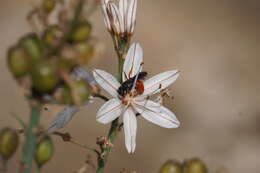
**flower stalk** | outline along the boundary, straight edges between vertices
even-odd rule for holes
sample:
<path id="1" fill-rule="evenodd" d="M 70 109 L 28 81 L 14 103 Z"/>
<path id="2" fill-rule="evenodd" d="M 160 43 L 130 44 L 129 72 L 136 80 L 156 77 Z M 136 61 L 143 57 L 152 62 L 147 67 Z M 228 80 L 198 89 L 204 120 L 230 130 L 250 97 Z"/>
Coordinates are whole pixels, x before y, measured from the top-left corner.
<path id="1" fill-rule="evenodd" d="M 101 154 L 98 158 L 98 167 L 96 171 L 96 173 L 103 173 L 108 159 L 108 157 L 112 149 L 112 146 L 109 145 L 104 148 L 102 148 L 104 154 L 102 156 L 102 152 Z M 121 84 L 122 80 L 122 76 L 124 60 L 124 55 L 128 48 L 124 48 L 129 44 L 124 44 L 123 50 L 125 50 L 124 53 L 121 53 L 121 49 L 119 50 L 115 44 L 115 49 L 118 55 L 118 80 Z M 119 122 L 119 118 L 116 118 L 111 124 L 107 137 L 109 143 L 113 144 L 119 130 L 120 123 Z"/>
<path id="2" fill-rule="evenodd" d="M 25 143 L 23 147 L 23 150 L 21 164 L 22 168 L 21 168 L 23 173 L 30 173 L 31 171 L 32 163 L 34 156 L 36 144 L 36 135 L 34 132 L 37 127 L 39 123 L 41 110 L 41 106 L 39 105 L 33 105 L 32 107 L 31 105 L 31 110 L 30 121 L 28 127 L 26 131 L 26 139 Z"/>

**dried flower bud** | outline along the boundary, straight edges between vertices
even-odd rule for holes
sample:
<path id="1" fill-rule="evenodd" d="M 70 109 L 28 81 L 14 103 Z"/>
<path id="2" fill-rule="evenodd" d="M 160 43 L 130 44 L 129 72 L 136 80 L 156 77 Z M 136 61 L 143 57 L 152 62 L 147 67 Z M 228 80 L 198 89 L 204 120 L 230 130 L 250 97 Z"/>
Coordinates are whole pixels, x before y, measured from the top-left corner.
<path id="1" fill-rule="evenodd" d="M 3 159 L 8 160 L 15 152 L 18 146 L 19 142 L 19 137 L 16 132 L 15 130 L 9 128 L 5 128 L 0 131 L 0 154 Z"/>
<path id="2" fill-rule="evenodd" d="M 29 72 L 29 67 L 30 67 L 29 63 L 28 58 L 25 52 L 21 47 L 16 46 L 11 48 L 10 48 L 8 52 L 8 63 L 9 69 L 14 76 L 17 77 L 21 77 L 25 75 Z"/>
<path id="3" fill-rule="evenodd" d="M 42 9 L 45 11 L 43 12 L 49 13 L 55 8 L 56 4 L 56 0 L 43 0 L 42 5 Z"/>
<path id="4" fill-rule="evenodd" d="M 54 146 L 52 142 L 52 140 L 49 136 L 45 135 L 47 136 L 42 137 L 37 144 L 36 149 L 35 156 L 35 160 L 39 168 L 40 167 L 41 167 L 51 159 L 53 155 L 54 150 Z"/>
<path id="5" fill-rule="evenodd" d="M 56 73 L 56 69 L 54 65 L 45 60 L 41 60 L 41 61 L 36 62 L 32 68 L 32 73 L 31 71 L 33 87 L 34 88 L 39 91 L 43 92 L 47 92 L 50 91 L 55 88 L 59 80 L 58 81 L 58 77 Z"/>
<path id="6" fill-rule="evenodd" d="M 182 173 L 181 166 L 181 164 L 177 161 L 173 160 L 169 160 L 165 162 L 160 169 L 160 173 Z"/>
<path id="7" fill-rule="evenodd" d="M 207 173 L 207 169 L 206 166 L 201 160 L 197 158 L 193 158 L 193 159 L 186 160 L 183 164 L 183 173 Z"/>
<path id="8" fill-rule="evenodd" d="M 62 30 L 60 29 L 58 25 L 51 25 L 53 26 L 49 26 L 45 31 L 43 35 L 43 39 L 42 37 L 44 44 L 48 47 L 54 47 L 58 46 L 59 43 L 63 35 Z"/>
<path id="9" fill-rule="evenodd" d="M 91 26 L 88 22 L 85 22 L 81 23 L 74 29 L 71 37 L 71 41 L 74 42 L 79 42 L 87 40 L 89 38 L 91 31 Z"/>
<path id="10" fill-rule="evenodd" d="M 40 39 L 38 37 L 35 33 L 32 33 L 27 35 L 21 39 L 19 44 L 23 47 L 26 52 L 31 59 L 33 61 L 37 61 L 42 58 L 43 51 Z"/>

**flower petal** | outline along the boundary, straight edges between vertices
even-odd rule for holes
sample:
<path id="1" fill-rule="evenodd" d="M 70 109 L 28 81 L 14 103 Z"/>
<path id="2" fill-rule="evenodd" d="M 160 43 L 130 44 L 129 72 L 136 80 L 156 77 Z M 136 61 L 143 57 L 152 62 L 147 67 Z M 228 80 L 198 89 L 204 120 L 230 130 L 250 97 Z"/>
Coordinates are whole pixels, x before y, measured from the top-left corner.
<path id="1" fill-rule="evenodd" d="M 117 99 L 115 98 L 108 101 L 98 110 L 96 120 L 101 123 L 106 124 L 114 120 L 118 117 L 123 113 L 123 109 L 124 107 L 119 99 Z"/>
<path id="2" fill-rule="evenodd" d="M 124 129 L 125 139 L 125 144 L 127 149 L 129 153 L 133 153 L 135 151 L 136 143 L 136 139 L 137 123 L 136 116 L 131 107 L 129 107 L 126 111 L 123 116 Z"/>
<path id="3" fill-rule="evenodd" d="M 180 123 L 176 117 L 173 112 L 170 111 L 170 110 L 163 106 L 150 100 L 145 100 L 141 102 L 136 102 L 135 110 L 140 113 L 142 117 L 143 117 L 147 120 L 155 124 L 165 128 L 175 128 L 179 127 Z"/>
<path id="4" fill-rule="evenodd" d="M 120 86 L 120 83 L 110 74 L 102 70 L 95 69 L 94 71 L 93 69 L 93 75 L 97 83 L 112 96 L 115 97 L 119 96 L 118 95 L 117 90 Z"/>
<path id="5" fill-rule="evenodd" d="M 117 6 L 112 2 L 111 1 L 108 5 L 108 8 L 112 15 L 113 24 L 112 26 L 114 27 L 114 31 L 118 34 L 123 33 L 124 31 L 124 24 L 123 19 L 119 11 Z"/>
<path id="6" fill-rule="evenodd" d="M 142 66 L 141 66 L 143 62 L 143 51 L 139 43 L 136 43 L 132 44 L 127 53 L 124 64 L 123 68 L 123 72 L 122 77 L 123 77 L 123 81 L 127 81 L 126 80 L 133 77 L 142 70 Z"/>
<path id="7" fill-rule="evenodd" d="M 124 24 L 125 27 L 126 25 L 127 16 L 128 4 L 128 0 L 120 0 L 119 3 L 119 11 L 122 17 Z"/>
<path id="8" fill-rule="evenodd" d="M 148 95 L 155 94 L 166 88 L 174 82 L 175 82 L 179 75 L 179 71 L 177 70 L 170 70 L 172 71 L 167 71 L 159 74 L 149 79 L 144 82 L 144 91 L 143 95 Z"/>
<path id="9" fill-rule="evenodd" d="M 137 0 L 130 0 L 128 9 L 127 20 L 127 32 L 131 34 L 133 33 L 135 25 L 136 15 L 137 4 Z"/>
<path id="10" fill-rule="evenodd" d="M 111 31 L 111 26 L 109 18 L 107 11 L 107 5 L 108 1 L 106 0 L 102 0 L 101 3 L 101 7 L 104 20 L 105 25 L 108 30 Z"/>

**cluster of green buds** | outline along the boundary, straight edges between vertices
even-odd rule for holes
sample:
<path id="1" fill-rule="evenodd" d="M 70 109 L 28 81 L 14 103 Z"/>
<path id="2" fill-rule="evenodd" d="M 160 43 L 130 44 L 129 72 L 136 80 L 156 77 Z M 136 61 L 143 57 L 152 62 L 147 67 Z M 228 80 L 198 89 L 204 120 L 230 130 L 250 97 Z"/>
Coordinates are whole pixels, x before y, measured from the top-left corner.
<path id="1" fill-rule="evenodd" d="M 37 23 L 42 23 L 42 27 L 41 31 L 29 33 L 25 35 L 14 45 L 9 50 L 7 56 L 7 61 L 9 69 L 12 74 L 17 80 L 21 87 L 25 89 L 25 93 L 28 98 L 44 103 L 68 104 L 75 105 L 79 105 L 87 101 L 90 95 L 90 89 L 88 83 L 73 74 L 74 69 L 81 67 L 87 64 L 94 54 L 94 44 L 91 35 L 91 25 L 87 19 L 78 11 L 83 11 L 83 4 L 79 4 L 73 15 L 65 15 L 66 10 L 63 4 L 57 3 L 61 1 L 53 0 L 43 0 L 41 5 L 37 8 L 36 12 L 45 15 L 39 15 L 44 17 L 37 17 Z M 61 10 L 57 17 L 58 19 L 62 13 L 63 18 L 54 24 L 48 21 L 48 16 L 56 10 Z M 56 8 L 59 4 L 60 6 L 60 8 Z"/>
<path id="2" fill-rule="evenodd" d="M 206 164 L 205 166 L 204 162 L 197 158 L 194 158 L 186 160 L 182 163 L 176 160 L 169 160 L 164 163 L 160 169 L 159 173 L 205 173 L 209 172 L 207 170 Z"/>

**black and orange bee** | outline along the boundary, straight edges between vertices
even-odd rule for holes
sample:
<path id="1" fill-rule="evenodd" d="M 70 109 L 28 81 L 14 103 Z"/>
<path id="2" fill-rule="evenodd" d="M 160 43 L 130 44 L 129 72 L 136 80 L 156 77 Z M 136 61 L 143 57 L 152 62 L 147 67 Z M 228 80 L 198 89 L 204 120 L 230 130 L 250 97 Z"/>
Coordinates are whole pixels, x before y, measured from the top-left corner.
<path id="1" fill-rule="evenodd" d="M 144 91 L 144 86 L 142 80 L 146 77 L 148 73 L 146 72 L 140 72 L 137 77 L 137 78 L 136 80 L 136 76 L 132 77 L 133 78 L 128 79 L 124 82 L 121 85 L 118 89 L 117 91 L 119 95 L 123 97 L 124 96 L 132 90 L 133 86 L 135 86 L 135 90 L 136 90 L 138 94 L 142 94 Z"/>

